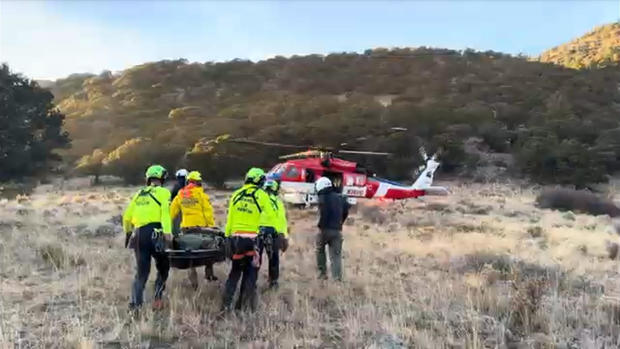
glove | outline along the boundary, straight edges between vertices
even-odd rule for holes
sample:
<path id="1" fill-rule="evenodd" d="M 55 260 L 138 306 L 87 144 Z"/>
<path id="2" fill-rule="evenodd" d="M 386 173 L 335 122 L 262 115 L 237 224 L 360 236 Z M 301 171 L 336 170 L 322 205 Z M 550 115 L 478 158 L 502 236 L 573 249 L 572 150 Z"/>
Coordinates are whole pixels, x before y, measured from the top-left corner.
<path id="1" fill-rule="evenodd" d="M 282 237 L 281 240 L 281 248 L 282 252 L 286 252 L 289 246 L 289 243 L 288 238 Z"/>

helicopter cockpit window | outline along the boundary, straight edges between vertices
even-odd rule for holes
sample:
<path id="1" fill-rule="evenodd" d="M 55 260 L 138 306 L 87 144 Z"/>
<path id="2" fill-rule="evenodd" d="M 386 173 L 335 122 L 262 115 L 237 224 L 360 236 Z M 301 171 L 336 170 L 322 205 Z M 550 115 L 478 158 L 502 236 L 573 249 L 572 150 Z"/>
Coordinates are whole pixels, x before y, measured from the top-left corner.
<path id="1" fill-rule="evenodd" d="M 285 174 L 285 177 L 288 178 L 296 178 L 298 177 L 300 173 L 297 167 L 293 166 L 292 166 L 288 168 Z"/>
<path id="2" fill-rule="evenodd" d="M 276 175 L 281 176 L 285 169 L 285 166 L 281 164 L 277 164 L 270 172 L 270 173 Z"/>

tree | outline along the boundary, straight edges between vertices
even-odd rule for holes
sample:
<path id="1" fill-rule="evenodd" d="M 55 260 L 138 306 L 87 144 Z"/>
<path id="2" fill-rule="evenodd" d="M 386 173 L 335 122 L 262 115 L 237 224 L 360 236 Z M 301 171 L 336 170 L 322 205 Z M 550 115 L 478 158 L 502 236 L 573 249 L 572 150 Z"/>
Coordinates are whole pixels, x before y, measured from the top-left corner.
<path id="1" fill-rule="evenodd" d="M 153 156 L 152 149 L 152 139 L 139 137 L 128 140 L 107 155 L 102 162 L 107 172 L 111 174 L 122 178 L 127 183 L 137 184 L 139 179 L 143 177 L 143 173 L 149 165 L 149 159 Z"/>
<path id="2" fill-rule="evenodd" d="M 54 96 L 47 90 L 40 88 L 38 84 L 10 71 L 9 66 L 3 63 L 0 68 L 0 180 L 4 180 L 45 173 L 52 161 L 61 160 L 54 150 L 69 146 L 69 135 L 62 129 L 64 117 L 62 113 L 57 110 L 52 102 Z"/>
<path id="3" fill-rule="evenodd" d="M 242 176 L 245 170 L 252 165 L 249 164 L 255 159 L 249 157 L 243 153 L 233 144 L 226 142 L 228 135 L 224 135 L 210 140 L 204 140 L 197 142 L 191 151 L 186 156 L 186 161 L 189 168 L 197 170 L 203 173 L 203 178 L 209 183 L 217 187 L 223 187 L 227 179 Z"/>
<path id="4" fill-rule="evenodd" d="M 107 155 L 102 161 L 105 172 L 122 178 L 126 183 L 135 184 L 139 183 L 144 177 L 145 171 L 151 164 L 159 164 L 164 166 L 170 173 L 177 163 L 182 154 L 183 149 L 175 145 L 161 144 L 149 138 L 137 137 L 128 140 Z"/>
<path id="5" fill-rule="evenodd" d="M 77 163 L 75 169 L 77 173 L 85 175 L 90 175 L 94 176 L 94 184 L 99 184 L 99 177 L 102 173 L 103 165 L 103 161 L 107 155 L 99 149 L 95 149 L 92 154 L 83 156 Z"/>

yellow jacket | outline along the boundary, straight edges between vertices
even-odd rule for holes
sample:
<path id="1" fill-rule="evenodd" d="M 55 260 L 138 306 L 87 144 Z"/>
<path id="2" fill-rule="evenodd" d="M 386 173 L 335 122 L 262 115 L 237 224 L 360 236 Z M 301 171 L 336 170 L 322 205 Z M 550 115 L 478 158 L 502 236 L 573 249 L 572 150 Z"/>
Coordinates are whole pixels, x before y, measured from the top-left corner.
<path id="1" fill-rule="evenodd" d="M 182 214 L 181 228 L 192 227 L 211 227 L 215 225 L 212 205 L 211 207 L 209 196 L 204 191 L 202 187 L 194 184 L 189 184 L 178 192 L 170 207 L 170 215 L 173 220 L 180 212 Z"/>
<path id="2" fill-rule="evenodd" d="M 123 226 L 126 233 L 130 233 L 135 228 L 139 228 L 151 223 L 161 223 L 162 229 L 164 234 L 171 234 L 171 222 L 169 214 L 170 196 L 170 192 L 165 188 L 157 186 L 149 186 L 141 189 L 138 193 L 133 196 L 129 205 L 125 211 L 123 217 Z"/>
<path id="3" fill-rule="evenodd" d="M 230 199 L 225 233 L 226 237 L 235 234 L 257 234 L 259 230 L 260 221 L 272 222 L 274 219 L 275 211 L 267 193 L 261 188 L 253 184 L 247 184 L 233 193 Z"/>
<path id="4" fill-rule="evenodd" d="M 274 215 L 270 216 L 261 216 L 261 219 L 259 223 L 260 226 L 273 227 L 279 235 L 281 233 L 284 237 L 288 237 L 287 222 L 286 213 L 284 205 L 281 199 L 276 195 L 268 192 L 268 196 L 272 205 L 274 211 Z"/>

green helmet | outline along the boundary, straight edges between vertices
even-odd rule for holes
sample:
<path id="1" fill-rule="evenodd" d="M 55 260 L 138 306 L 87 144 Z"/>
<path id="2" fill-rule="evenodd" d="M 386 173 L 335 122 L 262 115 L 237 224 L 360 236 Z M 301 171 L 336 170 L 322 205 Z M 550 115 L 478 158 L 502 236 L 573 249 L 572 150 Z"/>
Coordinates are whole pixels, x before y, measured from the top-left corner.
<path id="1" fill-rule="evenodd" d="M 248 182 L 250 182 L 256 184 L 260 184 L 264 181 L 265 177 L 265 173 L 262 169 L 258 168 L 251 168 L 247 173 L 245 177 L 246 184 Z"/>
<path id="2" fill-rule="evenodd" d="M 163 166 L 159 165 L 152 165 L 147 169 L 146 173 L 146 177 L 147 179 L 151 178 L 163 180 L 167 177 L 167 172 L 165 168 Z"/>

